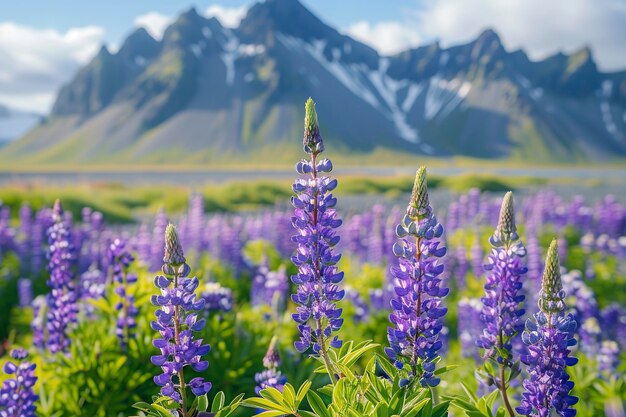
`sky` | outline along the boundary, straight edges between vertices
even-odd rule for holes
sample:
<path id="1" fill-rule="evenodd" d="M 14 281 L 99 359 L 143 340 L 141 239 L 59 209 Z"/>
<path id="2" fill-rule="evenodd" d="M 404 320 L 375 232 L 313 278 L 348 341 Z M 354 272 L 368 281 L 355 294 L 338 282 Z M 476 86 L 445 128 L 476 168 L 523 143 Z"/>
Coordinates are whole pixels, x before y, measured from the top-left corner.
<path id="1" fill-rule="evenodd" d="M 494 28 L 499 35 L 508 50 L 523 48 L 532 59 L 541 59 L 560 51 L 571 52 L 589 45 L 600 68 L 605 71 L 626 70 L 626 0 L 344 0 L 302 0 L 306 7 L 330 25 L 374 47 L 384 54 L 392 54 L 411 47 L 439 41 L 443 47 L 470 41 L 486 28 Z M 156 37 L 160 37 L 167 24 L 178 14 L 193 5 L 201 14 L 218 17 L 225 26 L 235 27 L 253 2 L 249 0 L 124 0 L 95 1 L 85 0 L 20 0 L 3 4 L 0 22 L 0 103 L 19 109 L 44 113 L 49 112 L 59 88 L 70 80 L 79 68 L 90 60 L 103 43 L 115 50 L 135 27 L 144 26 Z"/>

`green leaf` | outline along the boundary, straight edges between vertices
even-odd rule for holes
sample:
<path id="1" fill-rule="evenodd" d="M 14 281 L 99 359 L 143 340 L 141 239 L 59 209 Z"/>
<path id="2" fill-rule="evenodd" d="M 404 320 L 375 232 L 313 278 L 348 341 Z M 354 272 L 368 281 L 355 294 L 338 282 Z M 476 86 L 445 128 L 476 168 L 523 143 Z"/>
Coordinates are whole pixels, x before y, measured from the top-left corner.
<path id="1" fill-rule="evenodd" d="M 312 383 L 310 380 L 306 380 L 300 387 L 297 393 L 296 398 L 296 405 L 299 406 L 299 405 L 302 401 L 306 395 L 310 388 Z"/>
<path id="2" fill-rule="evenodd" d="M 225 400 L 225 396 L 223 392 L 221 391 L 215 395 L 211 408 L 211 413 L 215 413 L 224 407 Z M 205 407 L 205 409 L 200 411 L 205 411 L 206 409 Z M 199 408 L 200 410 L 200 405 Z"/>
<path id="3" fill-rule="evenodd" d="M 275 402 L 265 398 L 252 397 L 254 398 L 249 398 L 243 401 L 242 405 L 253 408 L 259 408 L 265 410 L 276 410 L 281 411 L 286 414 L 290 414 L 292 410 L 291 410 L 284 405 Z"/>
<path id="4" fill-rule="evenodd" d="M 295 403 L 295 391 L 292 385 L 288 383 L 284 385 L 283 394 L 284 403 L 293 411 L 297 411 L 297 407 Z"/>
<path id="5" fill-rule="evenodd" d="M 314 412 L 320 417 L 331 417 L 323 400 L 313 391 L 309 391 L 307 395 L 307 401 Z"/>

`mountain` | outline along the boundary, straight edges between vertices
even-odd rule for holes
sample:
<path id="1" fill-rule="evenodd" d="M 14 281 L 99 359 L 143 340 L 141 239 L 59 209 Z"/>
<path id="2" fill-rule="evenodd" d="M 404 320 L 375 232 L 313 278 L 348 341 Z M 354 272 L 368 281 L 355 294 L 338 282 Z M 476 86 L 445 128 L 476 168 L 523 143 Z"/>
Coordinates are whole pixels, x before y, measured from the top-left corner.
<path id="1" fill-rule="evenodd" d="M 502 158 L 536 162 L 562 161 L 566 162 L 622 160 L 626 153 L 626 72 L 604 73 L 598 70 L 589 47 L 568 55 L 560 53 L 540 61 L 531 61 L 523 50 L 507 51 L 496 32 L 488 29 L 467 44 L 444 48 L 435 42 L 388 57 L 327 25 L 296 0 L 268 0 L 252 5 L 237 29 L 224 28 L 216 18 L 204 18 L 192 8 L 180 15 L 167 29 L 159 42 L 141 28 L 131 33 L 116 54 L 104 47 L 59 93 L 51 114 L 27 135 L 0 151 L 0 160 L 35 164 L 76 163 L 88 164 L 221 163 L 229 161 L 286 162 L 296 158 L 300 149 L 304 100 L 311 95 L 316 101 L 328 150 L 357 157 L 375 152 L 386 155 L 402 152 L 415 155 Z"/>
<path id="2" fill-rule="evenodd" d="M 4 105 L 0 104 L 0 148 L 9 142 L 23 135 L 38 124 L 42 117 L 38 114 L 12 109 Z"/>

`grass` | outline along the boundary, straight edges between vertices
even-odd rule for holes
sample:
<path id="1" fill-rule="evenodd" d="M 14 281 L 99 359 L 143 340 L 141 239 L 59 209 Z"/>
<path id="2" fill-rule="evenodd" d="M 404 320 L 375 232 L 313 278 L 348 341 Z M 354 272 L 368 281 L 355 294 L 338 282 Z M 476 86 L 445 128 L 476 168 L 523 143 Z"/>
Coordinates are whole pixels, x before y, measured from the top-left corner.
<path id="1" fill-rule="evenodd" d="M 51 206 L 55 199 L 60 198 L 65 208 L 73 213 L 74 218 L 80 218 L 82 208 L 87 206 L 103 213 L 109 223 L 131 223 L 144 216 L 152 216 L 161 206 L 169 215 L 182 212 L 187 209 L 189 196 L 193 191 L 204 194 L 206 212 L 232 212 L 270 206 L 280 202 L 287 202 L 292 193 L 290 180 L 255 180 L 206 185 L 201 187 L 166 185 L 147 185 L 129 186 L 118 183 L 96 182 L 62 186 L 48 186 L 40 184 L 10 184 L 0 188 L 0 201 L 11 209 L 12 216 L 17 217 L 20 206 L 26 202 L 35 210 Z M 485 191 L 505 191 L 528 186 L 544 185 L 546 180 L 530 177 L 520 177 L 504 178 L 488 175 L 461 175 L 446 177 L 430 176 L 429 181 L 430 188 L 443 188 L 458 192 L 466 191 L 474 186 Z M 340 186 L 337 195 L 398 195 L 411 192 L 414 178 L 408 176 L 399 176 L 374 178 L 361 176 L 345 176 L 340 178 Z"/>

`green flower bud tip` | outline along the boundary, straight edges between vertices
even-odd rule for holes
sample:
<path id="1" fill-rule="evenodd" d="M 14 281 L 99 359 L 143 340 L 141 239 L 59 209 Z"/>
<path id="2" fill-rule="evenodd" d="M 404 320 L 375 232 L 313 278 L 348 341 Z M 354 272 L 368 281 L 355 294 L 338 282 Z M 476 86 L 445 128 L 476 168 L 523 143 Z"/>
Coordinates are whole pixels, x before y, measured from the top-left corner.
<path id="1" fill-rule="evenodd" d="M 62 205 L 60 201 L 60 199 L 56 199 L 53 206 L 52 216 L 54 221 L 58 222 L 62 221 L 63 217 L 63 210 Z"/>
<path id="2" fill-rule="evenodd" d="M 545 313 L 554 313 L 562 311 L 565 307 L 563 300 L 564 296 L 560 270 L 560 263 L 558 253 L 558 246 L 557 239 L 553 239 L 548 249 L 545 264 L 545 268 L 542 280 L 542 286 L 541 295 L 539 301 L 539 308 Z"/>
<path id="3" fill-rule="evenodd" d="M 318 125 L 317 116 L 315 108 L 315 102 L 309 97 L 305 104 L 305 125 L 304 123 L 305 130 L 314 131 L 312 130 L 318 129 Z"/>
<path id="4" fill-rule="evenodd" d="M 303 140 L 303 144 L 305 152 L 314 154 L 318 154 L 324 151 L 324 147 L 321 135 L 320 134 L 317 115 L 315 108 L 315 103 L 310 97 L 305 104 L 304 134 Z"/>
<path id="5" fill-rule="evenodd" d="M 176 266 L 184 264 L 186 260 L 183 253 L 183 249 L 177 234 L 175 226 L 171 224 L 168 224 L 165 233 L 165 251 L 163 261 L 166 264 L 172 265 Z"/>
<path id="6" fill-rule="evenodd" d="M 503 199 L 500 211 L 499 220 L 497 230 L 500 234 L 500 237 L 504 239 L 508 239 L 512 234 L 517 232 L 515 221 L 514 209 L 513 200 L 513 193 L 510 191 L 505 194 Z"/>
<path id="7" fill-rule="evenodd" d="M 426 167 L 422 166 L 417 171 L 413 188 L 407 211 L 408 216 L 413 219 L 423 216 L 427 213 L 430 207 L 427 185 L 427 176 Z"/>

